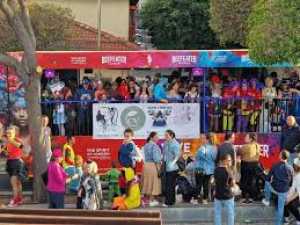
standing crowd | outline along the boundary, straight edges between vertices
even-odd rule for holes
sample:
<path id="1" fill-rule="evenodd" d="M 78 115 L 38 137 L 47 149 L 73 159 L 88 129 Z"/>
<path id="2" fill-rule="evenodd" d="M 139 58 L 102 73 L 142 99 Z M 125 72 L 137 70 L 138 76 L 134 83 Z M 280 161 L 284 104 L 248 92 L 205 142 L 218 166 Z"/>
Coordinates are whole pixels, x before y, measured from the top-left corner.
<path id="1" fill-rule="evenodd" d="M 106 207 L 102 191 L 102 181 L 106 180 L 108 184 L 108 204 L 111 209 L 118 210 L 125 210 L 134 209 L 142 206 L 156 207 L 160 205 L 164 207 L 172 207 L 179 201 L 187 202 L 196 205 L 214 202 L 215 225 L 222 225 L 222 207 L 226 210 L 228 225 L 234 225 L 235 209 L 235 201 L 239 200 L 242 204 L 249 204 L 255 201 L 262 201 L 264 205 L 269 206 L 272 200 L 276 200 L 276 225 L 289 224 L 293 214 L 297 224 L 300 224 L 300 215 L 298 210 L 300 187 L 299 175 L 300 167 L 299 149 L 300 129 L 294 117 L 289 115 L 286 122 L 287 126 L 282 133 L 280 160 L 269 170 L 263 169 L 260 164 L 260 147 L 255 133 L 248 133 L 245 137 L 245 144 L 239 148 L 234 147 L 234 133 L 226 133 L 224 143 L 218 144 L 214 134 L 202 135 L 202 144 L 194 155 L 183 147 L 177 139 L 175 134 L 171 129 L 165 132 L 163 144 L 157 132 L 151 132 L 144 146 L 140 149 L 134 142 L 134 132 L 130 129 L 124 130 L 124 140 L 119 150 L 118 161 L 112 162 L 112 167 L 102 178 L 98 173 L 97 163 L 91 160 L 84 161 L 81 156 L 76 155 L 75 138 L 68 136 L 63 146 L 54 146 L 51 142 L 51 130 L 48 126 L 49 120 L 45 115 L 42 119 L 43 147 L 48 164 L 47 170 L 41 175 L 49 194 L 49 208 L 64 208 L 64 198 L 66 193 L 71 193 L 77 196 L 76 208 L 81 209 L 96 210 Z M 4 129 L 1 125 L 1 151 L 7 158 L 7 165 L 6 169 L 9 176 L 13 192 L 13 196 L 8 206 L 15 207 L 23 204 L 22 189 L 22 183 L 26 177 L 26 165 L 22 158 L 22 142 L 18 137 L 18 128 L 14 126 L 8 127 L 4 134 Z M 137 173 L 137 164 L 143 161 L 142 175 Z"/>

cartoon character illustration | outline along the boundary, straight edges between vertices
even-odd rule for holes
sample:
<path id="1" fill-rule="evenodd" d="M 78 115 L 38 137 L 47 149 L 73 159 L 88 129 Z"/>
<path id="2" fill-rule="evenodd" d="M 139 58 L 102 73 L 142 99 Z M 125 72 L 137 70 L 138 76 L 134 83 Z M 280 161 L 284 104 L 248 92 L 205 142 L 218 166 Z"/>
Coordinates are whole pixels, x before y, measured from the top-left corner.
<path id="1" fill-rule="evenodd" d="M 96 121 L 100 124 L 103 129 L 104 130 L 105 130 L 110 126 L 115 126 L 117 125 L 118 115 L 118 109 L 113 107 L 103 107 L 98 110 L 96 117 Z"/>
<path id="2" fill-rule="evenodd" d="M 153 110 L 151 110 L 147 113 L 151 116 L 152 116 L 153 122 L 153 127 L 163 127 L 167 126 L 167 118 L 170 114 L 171 116 L 171 110 L 158 110 L 157 112 Z"/>

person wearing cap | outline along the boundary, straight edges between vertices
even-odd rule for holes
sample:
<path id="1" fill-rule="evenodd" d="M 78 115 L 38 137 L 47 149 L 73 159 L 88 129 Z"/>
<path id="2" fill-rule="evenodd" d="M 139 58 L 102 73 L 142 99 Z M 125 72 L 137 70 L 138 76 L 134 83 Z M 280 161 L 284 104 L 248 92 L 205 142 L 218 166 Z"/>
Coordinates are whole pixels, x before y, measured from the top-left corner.
<path id="1" fill-rule="evenodd" d="M 294 170 L 294 174 L 293 181 L 292 185 L 288 193 L 286 200 L 286 204 L 284 210 L 285 223 L 291 222 L 290 213 L 296 218 L 296 225 L 300 225 L 300 214 L 298 209 L 300 202 L 299 203 L 300 193 L 300 159 L 298 158 L 296 158 L 293 163 Z"/>
<path id="2" fill-rule="evenodd" d="M 214 172 L 215 168 L 215 163 L 217 152 L 216 146 L 214 145 L 213 144 L 213 135 L 211 134 L 206 134 L 208 135 L 203 135 L 202 140 L 203 140 L 203 144 L 198 150 L 195 157 L 195 166 L 196 182 L 198 194 L 198 197 L 201 193 L 201 192 L 203 188 L 203 204 L 207 204 L 208 202 L 209 187 L 209 183 Z"/>
<path id="3" fill-rule="evenodd" d="M 289 156 L 289 152 L 285 150 L 280 153 L 280 160 L 277 164 L 273 165 L 269 173 L 266 177 L 265 186 L 264 191 L 265 197 L 262 201 L 262 203 L 266 206 L 270 206 L 271 195 L 274 194 L 278 197 L 277 203 L 277 207 L 275 219 L 275 225 L 282 225 L 283 221 L 284 211 L 284 207 L 286 202 L 286 198 L 293 178 L 293 169 L 288 163 Z"/>
<path id="4" fill-rule="evenodd" d="M 49 195 L 49 208 L 52 209 L 63 209 L 64 207 L 64 203 L 65 187 L 68 180 L 68 176 L 61 165 L 60 166 L 61 161 L 62 163 L 63 157 L 61 149 L 58 149 L 58 148 L 53 150 L 51 160 L 49 164 L 48 165 L 48 177 L 47 188 Z"/>
<path id="5" fill-rule="evenodd" d="M 79 120 L 80 134 L 83 135 L 87 135 L 91 133 L 92 123 L 92 117 L 90 107 L 91 106 L 90 102 L 93 98 L 93 92 L 90 88 L 90 82 L 88 78 L 84 78 L 82 82 L 82 87 L 77 91 L 76 96 L 76 100 L 80 101 L 79 114 Z"/>

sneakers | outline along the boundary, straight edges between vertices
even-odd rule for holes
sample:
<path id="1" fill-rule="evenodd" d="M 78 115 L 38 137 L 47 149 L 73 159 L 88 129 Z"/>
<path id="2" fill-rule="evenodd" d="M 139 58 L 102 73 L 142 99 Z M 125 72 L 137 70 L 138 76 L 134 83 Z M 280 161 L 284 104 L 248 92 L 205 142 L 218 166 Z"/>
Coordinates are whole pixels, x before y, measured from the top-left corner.
<path id="1" fill-rule="evenodd" d="M 270 206 L 270 202 L 265 199 L 263 199 L 262 202 L 265 206 Z"/>
<path id="2" fill-rule="evenodd" d="M 22 196 L 18 196 L 16 200 L 18 205 L 22 205 L 24 202 L 24 201 Z"/>
<path id="3" fill-rule="evenodd" d="M 155 207 L 159 206 L 159 202 L 154 200 L 153 202 L 152 200 L 149 204 L 150 207 Z"/>
<path id="4" fill-rule="evenodd" d="M 162 203 L 162 207 L 167 208 L 169 207 L 169 205 L 163 204 Z"/>
<path id="5" fill-rule="evenodd" d="M 193 199 L 189 202 L 194 205 L 198 205 L 198 200 L 197 199 Z"/>
<path id="6" fill-rule="evenodd" d="M 205 205 L 209 204 L 207 203 L 209 202 L 205 199 L 201 202 Z"/>
<path id="7" fill-rule="evenodd" d="M 16 198 L 12 199 L 11 199 L 8 205 L 8 207 L 13 208 L 18 206 L 19 204 L 18 203 L 18 199 Z"/>

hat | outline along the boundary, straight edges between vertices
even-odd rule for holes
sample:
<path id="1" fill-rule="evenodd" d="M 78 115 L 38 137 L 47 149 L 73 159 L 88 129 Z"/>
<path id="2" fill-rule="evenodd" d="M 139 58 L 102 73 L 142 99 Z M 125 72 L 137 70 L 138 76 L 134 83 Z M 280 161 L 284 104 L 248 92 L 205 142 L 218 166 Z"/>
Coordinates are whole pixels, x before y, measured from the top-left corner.
<path id="1" fill-rule="evenodd" d="M 89 84 L 91 82 L 89 80 L 85 78 L 85 79 L 82 80 L 82 84 Z"/>
<path id="2" fill-rule="evenodd" d="M 295 158 L 293 164 L 297 166 L 298 167 L 300 167 L 300 159 L 299 158 Z"/>
<path id="3" fill-rule="evenodd" d="M 62 153 L 61 149 L 55 149 L 56 150 L 53 150 L 52 155 L 53 156 L 51 157 L 58 158 L 62 157 Z"/>

